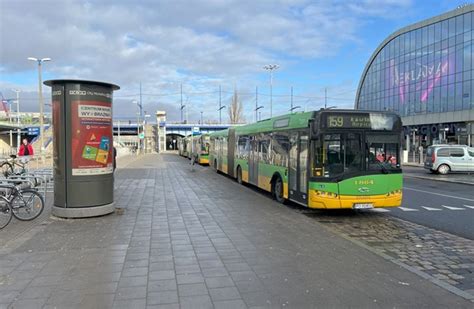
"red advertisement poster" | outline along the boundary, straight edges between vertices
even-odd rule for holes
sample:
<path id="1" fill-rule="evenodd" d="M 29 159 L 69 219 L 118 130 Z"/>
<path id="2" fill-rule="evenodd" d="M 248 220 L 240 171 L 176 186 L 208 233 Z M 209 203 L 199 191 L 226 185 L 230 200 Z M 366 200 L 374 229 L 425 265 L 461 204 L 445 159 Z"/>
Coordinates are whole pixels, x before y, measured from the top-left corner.
<path id="1" fill-rule="evenodd" d="M 71 128 L 72 140 L 72 175 L 77 176 L 100 175 L 113 173 L 113 159 L 112 150 L 113 146 L 112 125 L 112 112 L 111 103 L 92 101 L 72 101 L 71 118 L 72 124 Z"/>

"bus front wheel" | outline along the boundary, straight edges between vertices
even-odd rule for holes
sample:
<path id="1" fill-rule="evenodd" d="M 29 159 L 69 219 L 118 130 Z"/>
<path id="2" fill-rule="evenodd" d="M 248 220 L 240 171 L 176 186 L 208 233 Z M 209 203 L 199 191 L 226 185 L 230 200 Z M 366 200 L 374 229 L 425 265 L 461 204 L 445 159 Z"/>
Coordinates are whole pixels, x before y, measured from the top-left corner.
<path id="1" fill-rule="evenodd" d="M 285 199 L 283 195 L 283 183 L 281 178 L 279 177 L 277 177 L 274 182 L 273 187 L 273 195 L 276 201 L 283 204 L 285 201 Z"/>

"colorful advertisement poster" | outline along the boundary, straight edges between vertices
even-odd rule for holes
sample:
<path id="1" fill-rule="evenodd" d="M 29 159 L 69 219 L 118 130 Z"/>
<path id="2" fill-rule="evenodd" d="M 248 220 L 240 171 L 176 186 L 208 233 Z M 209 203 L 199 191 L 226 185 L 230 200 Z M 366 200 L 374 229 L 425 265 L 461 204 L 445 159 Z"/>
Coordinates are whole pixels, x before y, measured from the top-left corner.
<path id="1" fill-rule="evenodd" d="M 113 159 L 112 150 L 113 146 L 112 127 L 112 112 L 111 103 L 95 101 L 73 101 L 71 110 L 72 130 L 72 176 L 79 176 L 100 175 L 113 173 Z"/>

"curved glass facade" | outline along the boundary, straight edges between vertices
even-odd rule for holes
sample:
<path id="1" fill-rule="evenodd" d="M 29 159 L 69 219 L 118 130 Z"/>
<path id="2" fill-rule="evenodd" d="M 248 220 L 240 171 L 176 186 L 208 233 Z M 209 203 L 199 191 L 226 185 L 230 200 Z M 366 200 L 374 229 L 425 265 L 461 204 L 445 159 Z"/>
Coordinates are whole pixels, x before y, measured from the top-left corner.
<path id="1" fill-rule="evenodd" d="M 378 53 L 368 68 L 364 76 L 356 100 L 357 109 L 395 111 L 403 117 L 424 114 L 467 110 L 474 109 L 474 65 L 474 51 L 473 40 L 474 18 L 473 11 L 437 22 L 428 25 L 399 35 L 390 40 Z"/>

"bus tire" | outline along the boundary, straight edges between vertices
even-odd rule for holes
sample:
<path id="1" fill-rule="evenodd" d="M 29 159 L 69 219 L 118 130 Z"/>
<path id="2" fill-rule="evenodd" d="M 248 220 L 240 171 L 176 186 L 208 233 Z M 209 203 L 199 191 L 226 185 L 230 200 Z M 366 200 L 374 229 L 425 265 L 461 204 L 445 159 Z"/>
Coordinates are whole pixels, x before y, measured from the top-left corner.
<path id="1" fill-rule="evenodd" d="M 280 176 L 276 176 L 272 184 L 272 192 L 273 196 L 278 203 L 284 204 L 286 200 L 285 199 L 283 195 L 283 182 Z"/>
<path id="2" fill-rule="evenodd" d="M 240 184 L 242 184 L 242 171 L 240 166 L 238 166 L 237 169 L 237 182 Z"/>

